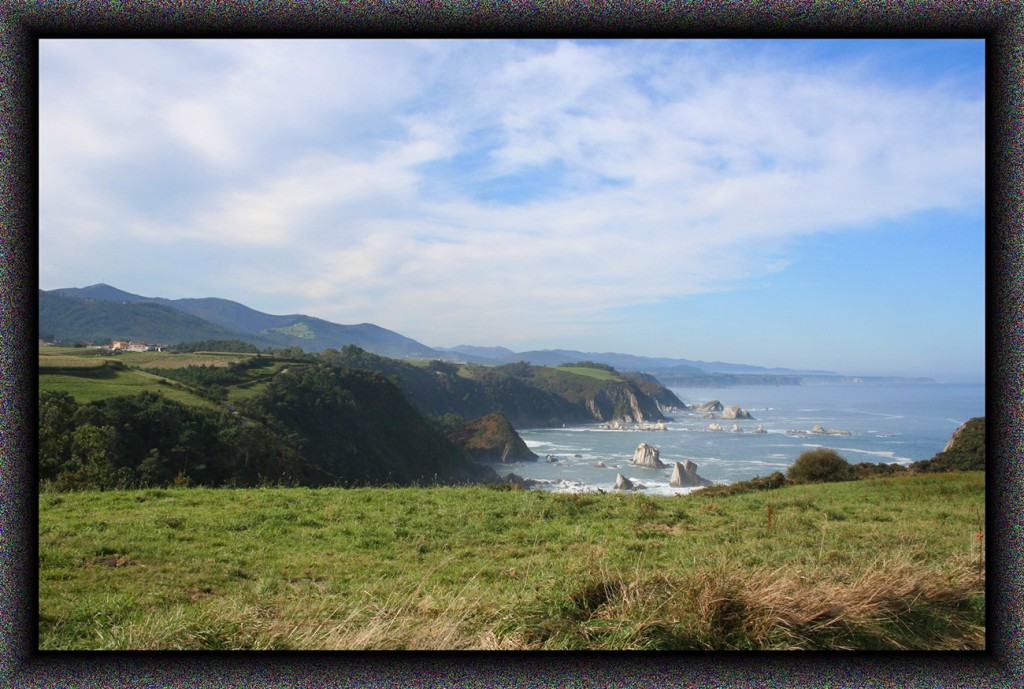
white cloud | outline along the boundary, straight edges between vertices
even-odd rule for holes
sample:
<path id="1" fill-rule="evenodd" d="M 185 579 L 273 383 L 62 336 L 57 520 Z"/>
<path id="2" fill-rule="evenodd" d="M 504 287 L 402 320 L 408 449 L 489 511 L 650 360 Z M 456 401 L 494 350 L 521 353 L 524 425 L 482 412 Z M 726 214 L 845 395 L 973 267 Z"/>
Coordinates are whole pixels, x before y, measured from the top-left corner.
<path id="1" fill-rule="evenodd" d="M 440 344 L 486 329 L 490 342 L 511 341 L 526 322 L 577 333 L 604 325 L 608 310 L 704 292 L 770 273 L 785 264 L 787 241 L 819 232 L 876 223 L 923 210 L 982 202 L 983 106 L 942 82 L 909 89 L 886 85 L 857 64 L 822 70 L 765 58 L 741 60 L 726 44 L 546 42 L 327 41 L 45 42 L 42 50 L 40 181 L 41 249 L 49 251 L 59 238 L 84 254 L 96 228 L 142 244 L 177 242 L 269 252 L 259 271 L 224 265 L 224 280 L 259 274 L 253 289 L 290 295 L 322 316 L 343 322 L 370 320 Z M 180 174 L 204 181 L 172 210 L 145 212 L 145 202 L 110 181 L 129 167 L 142 177 L 137 186 L 166 197 L 181 193 L 167 161 L 183 161 Z M 226 293 L 209 277 L 209 294 Z"/>

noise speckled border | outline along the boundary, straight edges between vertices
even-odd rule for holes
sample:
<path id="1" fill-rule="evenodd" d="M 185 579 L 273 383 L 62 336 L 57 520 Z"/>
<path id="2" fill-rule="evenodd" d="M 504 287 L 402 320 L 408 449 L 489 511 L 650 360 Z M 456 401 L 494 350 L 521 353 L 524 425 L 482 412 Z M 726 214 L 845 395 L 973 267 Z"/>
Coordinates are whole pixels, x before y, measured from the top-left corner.
<path id="1" fill-rule="evenodd" d="M 1014 0 L 974 3 L 945 1 L 832 3 L 791 0 L 749 3 L 592 1 L 587 3 L 448 0 L 430 2 L 293 0 L 275 5 L 226 1 L 159 0 L 143 3 L 54 1 L 46 3 L 5 3 L 6 20 L 0 27 L 0 338 L 0 677 L 10 686 L 242 687 L 279 686 L 447 687 L 568 686 L 771 687 L 775 686 L 936 687 L 1019 686 L 1021 676 L 1021 539 L 1024 529 L 1021 493 L 1024 443 L 1021 304 L 1024 299 L 1022 160 L 1024 9 Z M 35 486 L 37 251 L 36 40 L 45 37 L 174 37 L 229 36 L 634 37 L 976 37 L 988 40 L 988 350 L 989 544 L 988 651 L 981 653 L 249 653 L 37 653 L 37 498 Z"/>

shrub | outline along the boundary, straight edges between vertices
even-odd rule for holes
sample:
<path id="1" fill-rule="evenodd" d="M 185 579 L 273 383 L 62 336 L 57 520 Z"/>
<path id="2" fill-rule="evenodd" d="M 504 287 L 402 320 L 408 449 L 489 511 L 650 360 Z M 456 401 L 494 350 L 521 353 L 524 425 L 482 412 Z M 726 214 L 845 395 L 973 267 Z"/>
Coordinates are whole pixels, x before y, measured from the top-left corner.
<path id="1" fill-rule="evenodd" d="M 847 461 L 834 450 L 827 448 L 817 448 L 802 453 L 787 471 L 787 480 L 797 482 L 831 482 L 847 480 L 851 478 L 851 468 Z"/>

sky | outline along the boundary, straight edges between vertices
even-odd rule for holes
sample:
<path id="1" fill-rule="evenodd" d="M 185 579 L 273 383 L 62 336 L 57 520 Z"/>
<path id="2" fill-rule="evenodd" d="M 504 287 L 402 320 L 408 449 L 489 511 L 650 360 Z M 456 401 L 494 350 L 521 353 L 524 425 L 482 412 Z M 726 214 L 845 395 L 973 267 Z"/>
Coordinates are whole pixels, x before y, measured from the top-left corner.
<path id="1" fill-rule="evenodd" d="M 503 346 L 518 351 L 559 348 L 877 375 L 926 376 L 949 381 L 982 381 L 985 373 L 984 42 L 980 40 L 547 40 L 45 39 L 39 43 L 39 278 L 41 290 L 105 283 L 146 297 L 223 297 L 272 314 L 302 313 L 339 323 L 374 323 L 432 346 Z"/>

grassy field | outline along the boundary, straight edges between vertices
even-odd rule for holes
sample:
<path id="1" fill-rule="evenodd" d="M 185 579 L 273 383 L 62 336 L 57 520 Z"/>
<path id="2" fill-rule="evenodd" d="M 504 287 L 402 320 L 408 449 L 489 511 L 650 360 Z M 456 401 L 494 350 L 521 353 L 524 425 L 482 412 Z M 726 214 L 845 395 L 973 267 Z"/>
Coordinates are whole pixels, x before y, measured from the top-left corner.
<path id="1" fill-rule="evenodd" d="M 176 369 L 191 366 L 227 366 L 231 363 L 250 359 L 254 355 L 243 353 L 198 352 L 177 354 L 160 352 L 129 352 L 113 355 L 99 349 L 44 347 L 39 349 L 39 391 L 68 392 L 79 404 L 124 395 L 134 395 L 144 391 L 158 392 L 177 402 L 207 408 L 218 408 L 217 404 L 206 399 L 190 386 L 141 369 Z M 251 382 L 229 388 L 229 399 L 233 401 L 256 394 L 273 375 L 289 364 L 269 361 L 267 366 L 251 372 Z"/>
<path id="2" fill-rule="evenodd" d="M 622 380 L 621 376 L 614 372 L 603 369 L 584 367 L 575 367 L 561 366 L 554 369 L 557 371 L 562 371 L 582 376 L 593 378 L 600 380 Z"/>
<path id="3" fill-rule="evenodd" d="M 41 494 L 39 500 L 39 642 L 42 649 L 976 649 L 984 648 L 983 476 L 982 472 L 909 476 L 787 488 L 725 497 L 649 497 L 642 494 L 571 495 L 486 488 L 213 490 L 200 488 Z"/>

